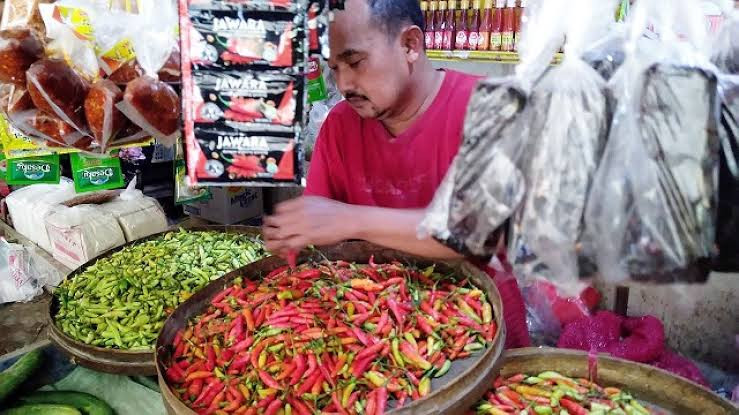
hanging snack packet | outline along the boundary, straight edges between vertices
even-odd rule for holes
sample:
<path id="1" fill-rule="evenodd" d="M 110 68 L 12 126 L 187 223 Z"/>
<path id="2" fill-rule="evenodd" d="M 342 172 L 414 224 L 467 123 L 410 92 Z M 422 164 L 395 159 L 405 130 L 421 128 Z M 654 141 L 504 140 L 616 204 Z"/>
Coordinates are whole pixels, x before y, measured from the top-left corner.
<path id="1" fill-rule="evenodd" d="M 95 35 L 92 22 L 97 17 L 92 5 L 74 0 L 62 0 L 51 4 L 42 4 L 38 6 L 46 27 L 46 37 L 52 40 L 47 47 L 47 55 L 53 58 L 63 59 L 80 75 L 88 81 L 94 81 L 99 75 L 99 68 L 95 46 Z"/>
<path id="2" fill-rule="evenodd" d="M 194 90 L 194 120 L 196 124 L 223 123 L 240 131 L 283 132 L 291 132 L 295 130 L 295 115 L 302 112 L 302 78 L 289 75 L 275 74 L 263 72 L 222 72 L 200 71 L 193 74 Z"/>
<path id="3" fill-rule="evenodd" d="M 95 139 L 97 144 L 103 152 L 106 150 L 111 139 L 117 135 L 126 125 L 129 122 L 115 105 L 123 100 L 123 91 L 113 82 L 109 80 L 100 80 L 91 86 L 84 103 L 85 115 L 90 129 Z"/>
<path id="4" fill-rule="evenodd" d="M 241 7 L 221 1 L 194 4 L 181 0 L 182 55 L 183 67 L 183 108 L 187 162 L 190 185 L 215 186 L 233 185 L 288 186 L 302 183 L 302 146 L 299 140 L 303 119 L 305 96 L 304 80 L 300 73 L 305 66 L 306 53 L 304 19 L 296 13 L 261 9 L 253 5 Z"/>
<path id="5" fill-rule="evenodd" d="M 213 126 L 214 127 L 196 127 L 194 133 L 197 138 L 196 148 L 199 153 L 189 154 L 191 146 L 188 147 L 188 169 L 193 183 L 212 186 L 227 185 L 237 186 L 241 185 L 272 186 L 300 184 L 302 176 L 301 166 L 302 154 L 295 154 L 296 148 L 297 134 L 288 134 L 284 135 L 241 132 L 230 128 Z"/>
<path id="6" fill-rule="evenodd" d="M 47 184 L 57 184 L 60 180 L 60 163 L 58 154 L 50 154 L 50 155 L 31 157 L 12 158 L 7 160 L 7 171 L 6 182 L 10 185 L 24 185 L 44 183 Z"/>
<path id="7" fill-rule="evenodd" d="M 15 28 L 24 29 L 29 29 L 36 33 L 38 36 L 43 37 L 45 30 L 44 23 L 39 12 L 39 3 L 44 3 L 49 1 L 29 0 L 5 0 L 2 12 L 2 18 L 0 22 L 0 29 L 11 29 Z"/>
<path id="8" fill-rule="evenodd" d="M 107 157 L 87 156 L 80 154 L 71 154 L 70 159 L 75 187 L 75 191 L 79 193 L 120 188 L 124 186 L 124 179 L 121 167 L 121 163 L 119 157 Z"/>
<path id="9" fill-rule="evenodd" d="M 176 42 L 172 35 L 171 28 L 177 23 L 177 14 L 174 1 L 169 1 L 144 3 L 146 6 L 137 19 L 139 26 L 132 36 L 132 40 L 137 62 L 146 74 L 128 83 L 124 92 L 124 99 L 115 106 L 130 120 L 156 138 L 163 145 L 171 147 L 179 133 L 180 103 L 179 97 L 172 87 L 158 78 L 158 73 L 169 58 Z"/>
<path id="10" fill-rule="evenodd" d="M 290 68 L 304 61 L 305 49 L 304 44 L 305 34 L 302 28 L 302 18 L 294 13 L 255 11 L 235 6 L 216 8 L 190 8 L 188 25 L 191 47 L 189 55 L 192 64 L 201 67 L 228 69 L 246 68 L 251 69 L 256 65 L 278 68 Z"/>
<path id="11" fill-rule="evenodd" d="M 707 36 L 702 14 L 696 4 L 688 0 L 677 0 L 670 9 L 657 0 L 641 0 L 635 4 L 626 50 L 628 54 L 619 74 L 613 78 L 611 88 L 618 97 L 618 104 L 607 146 L 595 179 L 585 215 L 587 233 L 600 273 L 607 281 L 618 282 L 628 278 L 651 282 L 703 282 L 708 278 L 710 261 L 714 254 L 719 141 L 717 134 L 717 79 L 701 49 Z M 652 48 L 644 48 L 640 43 L 648 17 L 654 20 L 661 37 Z M 684 23 L 685 31 L 679 35 L 674 30 L 676 22 Z"/>
<path id="12" fill-rule="evenodd" d="M 34 32 L 28 29 L 7 29 L 0 31 L 0 82 L 12 84 L 25 87 L 26 83 L 26 72 L 32 64 L 44 56 L 44 46 L 40 37 Z"/>

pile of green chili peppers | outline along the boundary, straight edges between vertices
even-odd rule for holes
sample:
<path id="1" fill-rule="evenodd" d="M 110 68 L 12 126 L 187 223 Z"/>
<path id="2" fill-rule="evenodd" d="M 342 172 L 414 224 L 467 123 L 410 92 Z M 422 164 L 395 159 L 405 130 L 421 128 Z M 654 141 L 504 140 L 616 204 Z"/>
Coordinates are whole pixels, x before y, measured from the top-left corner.
<path id="1" fill-rule="evenodd" d="M 260 239 L 246 234 L 180 230 L 166 234 L 158 238 L 129 246 L 109 256 L 102 258 L 81 273 L 63 283 L 54 293 L 59 303 L 59 310 L 55 317 L 57 327 L 74 339 L 93 346 L 134 350 L 152 348 L 167 316 L 181 303 L 208 283 L 233 270 L 267 256 Z"/>

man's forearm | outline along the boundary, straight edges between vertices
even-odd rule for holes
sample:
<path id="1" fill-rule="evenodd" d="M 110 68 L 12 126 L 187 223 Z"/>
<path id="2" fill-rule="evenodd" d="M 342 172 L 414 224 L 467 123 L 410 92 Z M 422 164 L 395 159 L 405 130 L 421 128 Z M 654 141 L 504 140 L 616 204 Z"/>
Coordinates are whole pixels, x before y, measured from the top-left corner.
<path id="1" fill-rule="evenodd" d="M 418 239 L 417 228 L 425 215 L 425 211 L 421 209 L 413 210 L 384 208 L 361 206 L 350 206 L 347 210 L 347 227 L 351 230 L 349 239 L 360 239 L 390 248 L 420 256 L 441 259 L 450 259 L 461 258 L 462 256 L 431 238 L 423 239 Z"/>

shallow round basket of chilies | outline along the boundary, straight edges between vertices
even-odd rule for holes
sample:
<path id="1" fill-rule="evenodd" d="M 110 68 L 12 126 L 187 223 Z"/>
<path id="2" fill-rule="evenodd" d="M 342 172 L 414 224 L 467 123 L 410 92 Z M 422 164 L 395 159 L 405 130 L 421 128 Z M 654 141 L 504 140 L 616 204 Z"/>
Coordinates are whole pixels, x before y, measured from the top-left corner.
<path id="1" fill-rule="evenodd" d="M 462 414 L 479 399 L 493 379 L 505 340 L 500 296 L 490 277 L 467 262 L 436 263 L 362 242 L 349 242 L 302 253 L 293 269 L 276 257 L 269 257 L 231 273 L 195 294 L 169 317 L 157 340 L 157 368 L 165 406 L 170 414 L 236 414 L 259 415 L 332 413 L 339 414 Z"/>
<path id="2" fill-rule="evenodd" d="M 493 382 L 481 401 L 469 408 L 468 415 L 482 414 L 499 415 L 514 413 L 534 415 L 538 414 L 603 415 L 730 415 L 739 414 L 739 407 L 702 386 L 658 368 L 605 355 L 565 349 L 543 348 L 526 348 L 506 351 L 503 356 L 500 374 Z"/>
<path id="3" fill-rule="evenodd" d="M 156 375 L 155 354 L 155 342 L 167 316 L 181 303 L 212 281 L 231 271 L 265 256 L 259 228 L 243 226 L 195 226 L 158 233 L 111 250 L 95 258 L 71 273 L 63 283 L 54 290 L 48 316 L 50 340 L 78 364 L 103 372 L 131 375 Z"/>

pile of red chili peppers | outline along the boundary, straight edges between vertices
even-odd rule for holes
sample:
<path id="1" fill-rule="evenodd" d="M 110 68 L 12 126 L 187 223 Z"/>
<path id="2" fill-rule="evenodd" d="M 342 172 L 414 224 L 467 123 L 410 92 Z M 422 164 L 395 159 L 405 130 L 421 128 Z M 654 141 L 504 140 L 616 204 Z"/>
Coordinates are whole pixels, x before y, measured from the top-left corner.
<path id="1" fill-rule="evenodd" d="M 556 372 L 548 371 L 535 376 L 517 374 L 506 379 L 499 377 L 494 381 L 493 388 L 485 394 L 485 399 L 475 407 L 477 414 L 502 415 L 516 414 L 533 415 L 655 415 L 664 413 L 658 410 L 648 409 L 627 393 L 613 387 L 602 387 L 586 379 L 578 379 L 564 376 Z"/>
<path id="2" fill-rule="evenodd" d="M 173 354 L 165 375 L 169 384 L 180 399 L 199 414 L 310 415 L 317 413 L 382 415 L 388 406 L 400 407 L 410 399 L 419 399 L 430 393 L 431 378 L 446 375 L 452 361 L 485 349 L 497 331 L 492 308 L 484 293 L 466 281 L 439 274 L 432 267 L 422 270 L 399 263 L 360 265 L 340 261 L 301 265 L 294 269 L 286 267 L 273 271 L 260 282 L 240 279 L 214 297 L 206 313 L 190 321 L 185 329 L 178 332 L 173 342 Z"/>

